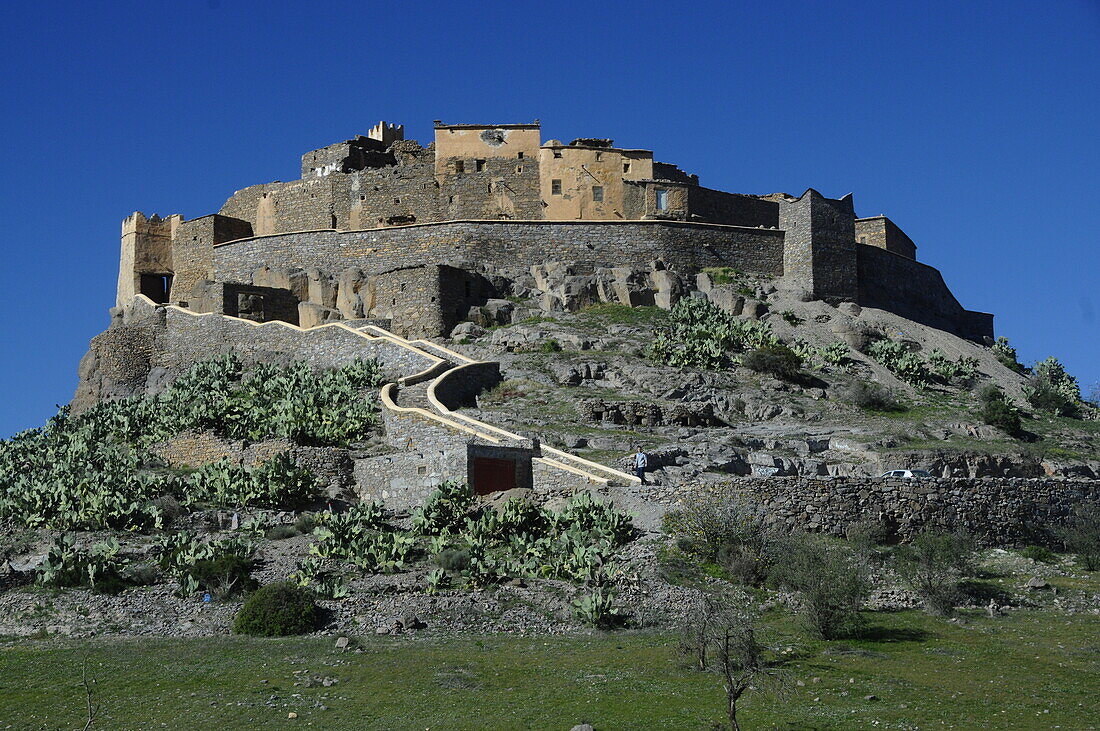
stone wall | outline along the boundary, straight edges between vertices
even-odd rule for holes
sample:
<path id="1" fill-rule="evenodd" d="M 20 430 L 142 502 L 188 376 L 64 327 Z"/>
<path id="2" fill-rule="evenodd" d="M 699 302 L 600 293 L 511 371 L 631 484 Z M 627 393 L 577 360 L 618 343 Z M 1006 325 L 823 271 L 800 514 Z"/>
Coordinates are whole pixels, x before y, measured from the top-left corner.
<path id="1" fill-rule="evenodd" d="M 477 395 L 501 382 L 500 366 L 499 362 L 475 362 L 455 368 L 443 375 L 436 383 L 434 390 L 436 398 L 449 409 L 455 410 L 465 406 L 475 406 Z"/>
<path id="2" fill-rule="evenodd" d="M 262 265 L 285 268 L 315 268 L 336 273 L 355 266 L 372 275 L 399 267 L 472 261 L 503 267 L 530 266 L 550 261 L 588 261 L 600 266 L 621 266 L 661 259 L 680 269 L 695 269 L 708 266 L 731 266 L 756 274 L 779 275 L 783 272 L 783 231 L 662 221 L 586 223 L 515 221 L 459 221 L 350 232 L 317 231 L 240 240 L 214 248 L 216 279 L 227 281 L 248 281 L 252 271 Z"/>
<path id="3" fill-rule="evenodd" d="M 124 308 L 117 308 L 110 328 L 93 339 L 88 353 L 80 363 L 80 380 L 72 406 L 77 412 L 101 400 L 159 393 L 167 383 L 195 363 L 233 352 L 245 363 L 289 363 L 296 360 L 305 360 L 316 368 L 340 367 L 359 359 L 377 359 L 386 371 L 396 376 L 417 373 L 429 368 L 435 361 L 423 354 L 384 339 L 368 339 L 342 327 L 328 326 L 303 331 L 276 323 L 257 325 L 216 315 L 194 315 L 171 308 L 154 307 L 139 300 Z"/>
<path id="4" fill-rule="evenodd" d="M 341 327 L 333 326 L 315 328 L 303 331 L 273 323 L 260 326 L 215 315 L 197 316 L 170 309 L 166 313 L 166 326 L 154 364 L 180 371 L 195 362 L 206 360 L 228 352 L 235 352 L 245 364 L 269 362 L 286 363 L 296 360 L 304 360 L 316 368 L 331 368 L 346 365 L 356 360 L 377 359 L 386 371 L 397 374 L 417 373 L 430 367 L 434 361 L 417 352 L 383 339 L 370 340 Z"/>
<path id="5" fill-rule="evenodd" d="M 711 189 L 700 186 L 689 186 L 687 190 L 688 196 L 688 213 L 692 220 L 699 219 L 713 223 L 751 227 L 760 226 L 770 228 L 779 228 L 779 204 L 774 201 L 760 199 L 754 196 L 730 193 Z"/>
<path id="6" fill-rule="evenodd" d="M 856 244 L 859 290 L 858 304 L 888 310 L 908 319 L 978 341 L 993 337 L 993 315 L 965 310 L 951 293 L 938 270 L 909 258 L 875 246 Z"/>
<path id="7" fill-rule="evenodd" d="M 184 432 L 151 447 L 151 451 L 167 464 L 174 467 L 199 467 L 223 460 L 253 466 L 273 458 L 279 454 L 296 448 L 293 443 L 284 439 L 272 439 L 250 444 L 242 440 L 223 439 L 210 432 Z"/>
<path id="8" fill-rule="evenodd" d="M 906 480 L 873 478 L 770 477 L 733 480 L 715 485 L 668 490 L 660 499 L 672 509 L 702 499 L 701 493 L 745 497 L 762 505 L 770 521 L 787 528 L 842 535 L 850 524 L 862 521 L 877 521 L 888 527 L 899 539 L 908 540 L 924 530 L 964 531 L 984 545 L 1020 544 L 1035 541 L 1041 532 L 1081 504 L 1100 502 L 1100 481 L 1005 478 Z"/>

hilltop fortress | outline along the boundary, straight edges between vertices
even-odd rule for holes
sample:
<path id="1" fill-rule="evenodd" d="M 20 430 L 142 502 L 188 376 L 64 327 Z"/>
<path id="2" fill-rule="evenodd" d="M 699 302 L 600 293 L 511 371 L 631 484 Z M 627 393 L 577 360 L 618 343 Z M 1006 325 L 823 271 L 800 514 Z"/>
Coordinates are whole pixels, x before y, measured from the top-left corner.
<path id="1" fill-rule="evenodd" d="M 568 143 L 542 140 L 538 121 L 528 124 L 434 124 L 434 141 L 426 147 L 404 137 L 404 127 L 381 122 L 364 135 L 304 154 L 300 180 L 253 185 L 233 194 L 217 213 L 188 220 L 135 213 L 123 221 L 117 302 L 121 307 L 141 293 L 157 304 L 171 303 L 196 312 L 215 312 L 260 322 L 278 320 L 307 327 L 335 321 L 368 320 L 406 337 L 440 337 L 493 301 L 534 294 L 543 310 L 572 309 L 600 301 L 668 307 L 695 288 L 695 276 L 705 267 L 727 267 L 772 278 L 804 299 L 877 307 L 978 342 L 993 337 L 992 315 L 963 309 L 934 268 L 916 261 L 916 245 L 885 215 L 857 219 L 851 195 L 830 200 L 811 188 L 798 197 L 785 194 L 753 195 L 722 192 L 701 186 L 697 177 L 653 158 L 651 151 L 616 147 L 610 139 L 580 138 Z"/>

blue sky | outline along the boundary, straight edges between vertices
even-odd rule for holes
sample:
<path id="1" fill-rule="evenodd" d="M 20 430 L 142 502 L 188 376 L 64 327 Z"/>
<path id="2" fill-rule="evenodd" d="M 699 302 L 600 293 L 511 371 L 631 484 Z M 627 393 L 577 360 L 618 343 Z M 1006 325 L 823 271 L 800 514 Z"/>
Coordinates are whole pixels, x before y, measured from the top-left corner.
<path id="1" fill-rule="evenodd" d="M 811 185 L 830 197 L 853 191 L 859 215 L 887 214 L 917 242 L 919 259 L 939 268 L 964 307 L 996 313 L 996 330 L 1011 339 L 1026 362 L 1056 354 L 1085 385 L 1100 381 L 1100 174 L 1100 2 L 752 3 L 740 2 L 498 3 L 150 2 L 8 4 L 0 33 L 3 68 L 0 131 L 7 152 L 0 190 L 4 260 L 0 273 L 6 320 L 0 352 L 0 437 L 38 424 L 71 397 L 88 340 L 106 327 L 116 284 L 120 220 L 134 210 L 194 217 L 215 211 L 233 191 L 255 183 L 295 178 L 301 153 L 364 132 L 380 118 L 406 124 L 407 136 L 429 142 L 432 122 L 506 122 L 542 119 L 544 138 L 607 137 L 695 172 L 706 186 L 738 192 L 801 192 Z"/>

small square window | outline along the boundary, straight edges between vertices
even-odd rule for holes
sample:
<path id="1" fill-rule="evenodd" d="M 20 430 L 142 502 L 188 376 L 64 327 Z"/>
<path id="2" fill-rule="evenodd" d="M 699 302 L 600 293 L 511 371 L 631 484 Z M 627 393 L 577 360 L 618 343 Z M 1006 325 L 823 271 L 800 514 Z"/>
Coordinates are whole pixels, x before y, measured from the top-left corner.
<path id="1" fill-rule="evenodd" d="M 595 161 L 599 163 L 602 159 L 602 152 L 597 151 L 595 154 Z"/>
<path id="2" fill-rule="evenodd" d="M 464 173 L 464 161 L 460 160 L 456 160 L 454 163 L 454 173 Z"/>
<path id="3" fill-rule="evenodd" d="M 517 174 L 521 174 L 523 170 L 522 166 L 517 166 L 515 171 Z"/>
<path id="4" fill-rule="evenodd" d="M 630 171 L 630 163 L 624 163 L 623 166 L 623 173 L 629 173 Z"/>
<path id="5" fill-rule="evenodd" d="M 394 198 L 394 204 L 400 204 L 400 198 Z"/>
<path id="6" fill-rule="evenodd" d="M 593 198 L 593 202 L 603 202 L 604 198 L 604 190 L 602 186 L 593 186 L 592 190 Z"/>
<path id="7" fill-rule="evenodd" d="M 485 164 L 485 159 L 476 159 L 475 162 L 475 171 L 480 172 L 484 170 Z"/>
<path id="8" fill-rule="evenodd" d="M 562 158 L 563 156 L 561 151 L 559 150 L 554 150 L 553 153 L 553 157 L 556 158 Z"/>
<path id="9" fill-rule="evenodd" d="M 655 191 L 656 199 L 656 209 L 659 211 L 664 211 L 668 209 L 668 191 L 663 189 L 659 189 Z"/>
<path id="10" fill-rule="evenodd" d="M 559 179 L 553 179 L 551 182 L 551 191 L 552 195 L 562 195 L 562 181 Z"/>
<path id="11" fill-rule="evenodd" d="M 420 475 L 425 475 L 427 472 L 427 468 L 425 465 L 421 465 L 417 467 L 417 474 Z"/>
<path id="12" fill-rule="evenodd" d="M 518 152 L 517 157 L 517 159 L 523 159 L 524 157 L 524 153 L 522 152 Z"/>

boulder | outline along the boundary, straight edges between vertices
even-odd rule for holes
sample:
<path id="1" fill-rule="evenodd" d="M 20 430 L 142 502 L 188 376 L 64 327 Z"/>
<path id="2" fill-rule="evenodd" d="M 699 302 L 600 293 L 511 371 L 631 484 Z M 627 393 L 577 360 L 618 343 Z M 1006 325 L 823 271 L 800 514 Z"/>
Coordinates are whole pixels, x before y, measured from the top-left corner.
<path id="1" fill-rule="evenodd" d="M 306 269 L 307 301 L 329 308 L 336 308 L 336 286 L 332 277 L 315 268 Z"/>
<path id="2" fill-rule="evenodd" d="M 300 302 L 298 305 L 299 325 L 304 329 L 310 328 L 344 319 L 340 311 L 322 305 L 309 302 Z"/>
<path id="3" fill-rule="evenodd" d="M 346 319 L 359 319 L 365 316 L 365 306 L 364 301 L 360 293 L 367 281 L 366 275 L 359 268 L 349 268 L 340 273 L 337 282 L 337 290 L 336 307 Z"/>
<path id="4" fill-rule="evenodd" d="M 462 322 L 455 326 L 452 330 L 450 334 L 451 339 L 460 339 L 464 338 L 475 339 L 483 336 L 486 332 L 485 328 L 473 322 Z"/>

